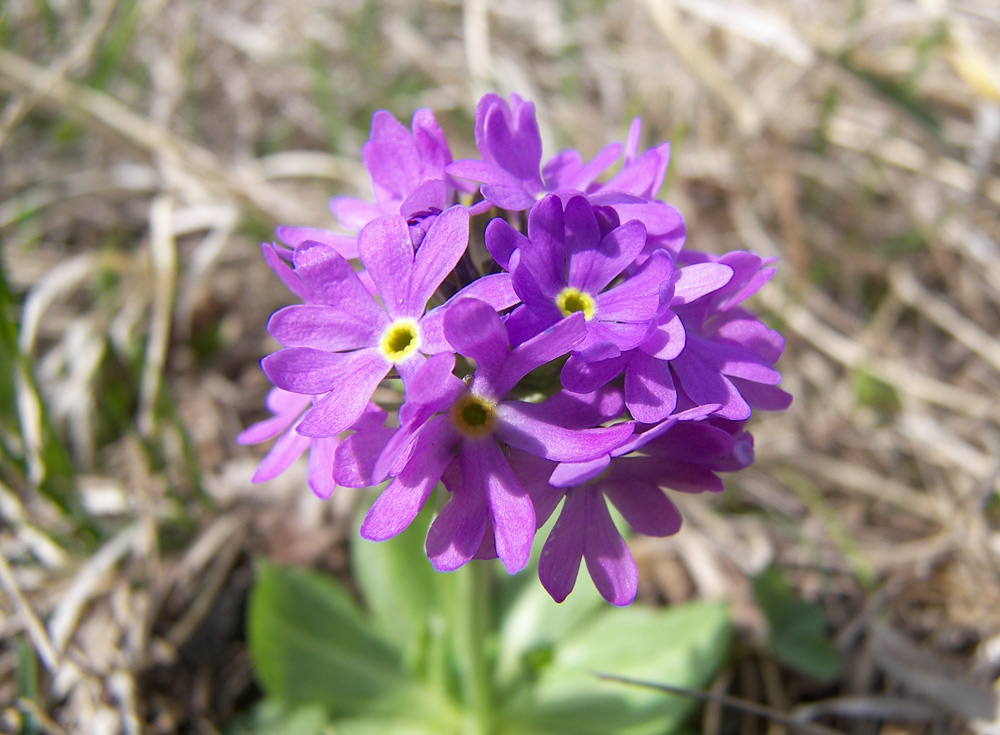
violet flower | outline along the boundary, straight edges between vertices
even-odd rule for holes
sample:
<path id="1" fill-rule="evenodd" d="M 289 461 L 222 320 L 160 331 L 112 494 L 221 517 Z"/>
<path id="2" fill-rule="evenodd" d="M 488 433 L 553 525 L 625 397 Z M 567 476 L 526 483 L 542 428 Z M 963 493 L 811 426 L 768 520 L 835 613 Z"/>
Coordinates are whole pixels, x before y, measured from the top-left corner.
<path id="1" fill-rule="evenodd" d="M 748 419 L 752 406 L 764 410 L 782 410 L 790 406 L 791 396 L 776 386 L 782 377 L 773 365 L 783 352 L 784 340 L 777 332 L 767 327 L 748 311 L 737 306 L 761 288 L 774 273 L 765 260 L 754 254 L 738 251 L 719 256 L 688 252 L 689 261 L 726 265 L 733 270 L 734 276 L 725 286 L 684 304 L 673 307 L 683 323 L 687 335 L 685 349 L 669 364 L 685 393 L 694 404 L 719 403 L 718 417 L 738 421 Z"/>
<path id="2" fill-rule="evenodd" d="M 307 483 L 315 495 L 321 499 L 328 499 L 337 487 L 334 479 L 335 465 L 335 451 L 340 442 L 339 437 L 315 438 L 304 436 L 295 430 L 303 413 L 313 402 L 314 396 L 292 393 L 273 387 L 267 396 L 265 405 L 273 416 L 251 425 L 236 437 L 237 443 L 245 445 L 257 444 L 277 437 L 277 440 L 259 464 L 251 480 L 255 484 L 273 479 L 290 467 L 292 463 L 308 450 Z M 369 402 L 358 421 L 351 428 L 361 430 L 378 427 L 383 424 L 387 415 L 385 411 Z"/>
<path id="3" fill-rule="evenodd" d="M 606 147 L 589 163 L 583 164 L 579 154 L 571 150 L 564 151 L 546 162 L 544 182 L 540 170 L 542 145 L 533 104 L 512 93 L 509 103 L 496 94 L 486 94 L 479 102 L 476 109 L 475 139 L 482 160 L 461 160 L 448 165 L 445 171 L 455 177 L 481 182 L 481 192 L 485 200 L 497 207 L 511 211 L 522 211 L 530 208 L 542 194 L 559 189 L 585 190 L 618 156 L 621 150 L 620 144 L 614 143 Z"/>
<path id="4" fill-rule="evenodd" d="M 722 484 L 716 473 L 739 470 L 753 462 L 752 441 L 739 424 L 700 420 L 717 407 L 707 406 L 681 412 L 613 449 L 605 459 L 584 463 L 555 465 L 535 458 L 519 458 L 519 475 L 531 496 L 540 526 L 564 498 L 563 508 L 543 547 L 539 563 L 539 579 L 555 601 L 562 602 L 575 585 L 581 560 L 585 560 L 590 577 L 603 597 L 614 605 L 630 605 L 636 593 L 638 580 L 636 564 L 606 505 L 610 501 L 636 533 L 659 538 L 678 533 L 683 519 L 663 489 L 692 493 L 722 491 Z"/>
<path id="5" fill-rule="evenodd" d="M 558 195 L 548 195 L 530 210 L 527 237 L 521 236 L 502 220 L 494 220 L 486 232 L 486 244 L 492 250 L 499 250 L 501 241 L 513 242 L 515 246 L 507 261 L 515 290 L 523 303 L 512 312 L 506 324 L 512 341 L 516 344 L 542 331 L 570 313 L 583 312 L 587 335 L 574 349 L 574 354 L 586 355 L 596 351 L 603 357 L 616 356 L 639 345 L 645 339 L 651 323 L 659 310 L 661 285 L 669 280 L 673 266 L 666 252 L 652 257 L 633 274 L 615 285 L 611 285 L 632 263 L 645 244 L 645 229 L 635 220 L 619 226 L 616 215 L 593 207 L 583 195 L 571 196 L 564 205 Z"/>
<path id="6" fill-rule="evenodd" d="M 458 353 L 476 362 L 476 372 L 468 384 L 453 375 L 454 356 L 440 353 L 426 361 L 406 388 L 407 421 L 397 431 L 403 441 L 383 446 L 376 440 L 374 447 L 390 457 L 365 455 L 366 431 L 348 437 L 338 454 L 338 463 L 373 468 L 379 460 L 389 461 L 391 480 L 367 514 L 361 528 L 362 537 L 379 541 L 395 536 L 410 524 L 442 477 L 451 496 L 431 524 L 425 549 L 436 570 L 453 570 L 475 557 L 490 529 L 496 553 L 510 574 L 527 564 L 535 529 L 535 513 L 527 493 L 516 477 L 506 456 L 510 448 L 555 461 L 582 462 L 609 452 L 632 434 L 632 424 L 577 430 L 560 425 L 544 404 L 530 404 L 505 398 L 512 387 L 530 371 L 564 354 L 584 336 L 583 315 L 574 315 L 555 324 L 550 329 L 512 349 L 499 316 L 490 304 L 465 297 L 447 308 L 444 318 L 444 334 Z M 354 475 L 363 476 L 371 470 L 355 470 Z"/>
<path id="7" fill-rule="evenodd" d="M 288 306 L 273 315 L 267 327 L 274 338 L 285 347 L 262 360 L 262 367 L 275 386 L 291 392 L 316 395 L 325 394 L 304 416 L 297 431 L 311 437 L 333 436 L 349 428 L 360 415 L 381 380 L 394 368 L 405 379 L 418 368 L 424 356 L 450 349 L 437 330 L 427 327 L 425 313 L 427 302 L 463 254 L 468 240 L 468 214 L 460 207 L 452 207 L 438 218 L 415 253 L 406 222 L 401 216 L 378 218 L 363 229 L 357 242 L 361 258 L 381 298 L 381 304 L 364 285 L 349 263 L 331 247 L 317 243 L 305 243 L 293 253 L 294 273 L 319 296 L 320 303 Z"/>
<path id="8" fill-rule="evenodd" d="M 644 340 L 634 349 L 615 354 L 609 351 L 572 354 L 561 371 L 561 381 L 570 390 L 587 394 L 624 372 L 625 403 L 634 419 L 643 423 L 658 423 L 674 412 L 679 402 L 671 366 L 683 350 L 687 341 L 687 331 L 674 309 L 713 293 L 724 287 L 732 279 L 733 270 L 723 263 L 697 263 L 671 271 L 668 282 L 661 284 L 661 308 L 653 327 L 648 331 Z"/>
<path id="9" fill-rule="evenodd" d="M 440 213 L 456 202 L 456 193 L 462 185 L 444 173 L 452 159 L 448 143 L 432 112 L 426 108 L 415 111 L 409 131 L 389 112 L 380 110 L 373 115 L 369 140 L 362 148 L 362 158 L 370 175 L 373 188 L 374 204 L 352 197 L 341 196 L 331 199 L 330 207 L 343 228 L 357 233 L 368 223 L 381 216 L 401 215 L 409 222 Z"/>

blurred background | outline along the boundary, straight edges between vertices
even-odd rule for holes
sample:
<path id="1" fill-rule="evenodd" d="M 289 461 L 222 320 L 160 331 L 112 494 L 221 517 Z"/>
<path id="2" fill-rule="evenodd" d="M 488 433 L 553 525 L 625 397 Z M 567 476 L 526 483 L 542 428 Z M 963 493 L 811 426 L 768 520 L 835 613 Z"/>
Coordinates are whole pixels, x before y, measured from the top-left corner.
<path id="1" fill-rule="evenodd" d="M 738 632 L 736 650 L 712 689 L 784 711 L 827 713 L 844 732 L 1000 732 L 993 684 L 1000 671 L 1000 7 L 989 0 L 796 0 L 466 1 L 3 0 L 0 17 L 0 732 L 21 732 L 28 712 L 36 733 L 215 733 L 257 696 L 244 642 L 243 613 L 255 557 L 310 565 L 345 577 L 355 495 L 344 491 L 323 503 L 308 493 L 303 465 L 262 486 L 248 483 L 265 447 L 237 447 L 235 434 L 262 416 L 267 384 L 257 361 L 271 350 L 265 320 L 290 298 L 259 255 L 277 224 L 334 227 L 326 202 L 333 194 L 371 195 L 359 155 L 373 111 L 386 108 L 405 121 L 420 106 L 434 109 L 457 158 L 473 156 L 474 102 L 485 91 L 515 92 L 535 102 L 547 155 L 574 146 L 587 158 L 642 116 L 644 147 L 672 140 L 672 162 L 663 194 L 686 215 L 689 248 L 717 252 L 742 248 L 780 259 L 777 275 L 753 304 L 788 340 L 780 366 L 795 403 L 786 413 L 754 417 L 758 461 L 717 497 L 680 498 L 686 527 L 674 538 L 635 540 L 642 604 L 664 605 L 697 598 L 730 600 Z M 782 655 L 748 580 L 765 568 L 776 569 L 839 658 Z M 766 718 L 725 719 L 717 702 L 702 714 L 701 732 L 768 733 Z"/>

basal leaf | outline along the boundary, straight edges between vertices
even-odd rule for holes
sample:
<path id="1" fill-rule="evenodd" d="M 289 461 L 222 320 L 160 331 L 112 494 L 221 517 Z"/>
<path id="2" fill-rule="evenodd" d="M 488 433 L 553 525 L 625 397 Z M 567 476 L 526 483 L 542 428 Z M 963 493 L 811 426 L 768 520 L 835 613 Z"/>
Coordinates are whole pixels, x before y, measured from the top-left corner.
<path id="1" fill-rule="evenodd" d="M 413 687 L 402 667 L 400 654 L 366 622 L 354 601 L 332 578 L 307 570 L 279 567 L 263 562 L 258 565 L 257 576 L 250 598 L 248 627 L 250 652 L 258 679 L 268 695 L 292 704 L 319 704 L 333 714 L 355 714 L 394 708 L 392 702 L 404 696 Z"/>
<path id="2" fill-rule="evenodd" d="M 693 701 L 597 679 L 594 671 L 690 688 L 704 687 L 720 666 L 729 646 L 730 626 L 727 609 L 720 604 L 693 603 L 659 610 L 637 607 L 622 609 L 609 607 L 556 645 L 550 663 L 541 670 L 535 688 L 520 690 L 518 701 L 508 704 L 508 732 L 586 735 L 661 735 L 677 730 L 691 712 Z"/>
<path id="3" fill-rule="evenodd" d="M 769 648 L 776 658 L 796 671 L 819 680 L 829 679 L 837 675 L 840 667 L 839 657 L 827 632 L 827 620 L 823 609 L 820 605 L 803 600 L 796 595 L 777 568 L 770 567 L 753 580 L 752 589 L 758 605 L 768 621 L 770 631 Z"/>

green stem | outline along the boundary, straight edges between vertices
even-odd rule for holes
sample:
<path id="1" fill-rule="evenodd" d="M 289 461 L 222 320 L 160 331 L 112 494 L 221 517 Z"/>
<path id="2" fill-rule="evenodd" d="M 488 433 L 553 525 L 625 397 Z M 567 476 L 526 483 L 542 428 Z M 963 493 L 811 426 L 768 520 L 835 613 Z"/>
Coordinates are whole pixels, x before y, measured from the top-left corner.
<path id="1" fill-rule="evenodd" d="M 456 616 L 456 628 L 454 636 L 461 678 L 460 684 L 467 713 L 463 728 L 463 735 L 491 735 L 493 728 L 493 708 L 489 662 L 485 649 L 490 625 L 491 580 L 489 562 L 473 561 L 455 573 L 459 576 L 455 610 Z"/>

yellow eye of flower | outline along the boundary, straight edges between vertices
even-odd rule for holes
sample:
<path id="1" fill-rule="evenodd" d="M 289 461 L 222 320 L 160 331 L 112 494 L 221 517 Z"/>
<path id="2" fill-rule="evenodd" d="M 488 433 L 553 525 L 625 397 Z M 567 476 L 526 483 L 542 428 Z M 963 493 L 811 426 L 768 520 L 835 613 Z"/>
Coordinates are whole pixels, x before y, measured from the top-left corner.
<path id="1" fill-rule="evenodd" d="M 585 319 L 590 320 L 594 315 L 595 307 L 595 303 L 592 297 L 588 294 L 572 287 L 566 287 L 556 298 L 556 304 L 563 316 L 568 316 L 573 313 L 578 312 L 583 312 Z"/>
<path id="2" fill-rule="evenodd" d="M 495 424 L 495 404 L 471 393 L 467 393 L 458 400 L 451 408 L 451 418 L 458 431 L 468 437 L 480 437 L 490 434 Z"/>
<path id="3" fill-rule="evenodd" d="M 409 319 L 399 319 L 392 323 L 382 336 L 379 346 L 382 353 L 389 361 L 396 363 L 403 361 L 412 355 L 419 347 L 418 328 L 416 321 Z"/>

